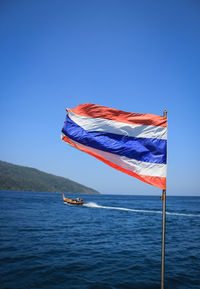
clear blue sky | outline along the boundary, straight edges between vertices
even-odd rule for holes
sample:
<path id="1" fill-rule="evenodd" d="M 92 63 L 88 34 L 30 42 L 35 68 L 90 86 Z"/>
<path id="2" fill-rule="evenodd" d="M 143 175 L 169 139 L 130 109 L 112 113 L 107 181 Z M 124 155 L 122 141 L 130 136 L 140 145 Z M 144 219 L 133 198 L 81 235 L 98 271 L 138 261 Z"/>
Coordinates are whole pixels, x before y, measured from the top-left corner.
<path id="1" fill-rule="evenodd" d="M 0 4 L 0 86 L 1 108 L 0 120 L 1 126 L 0 159 L 12 163 L 34 167 L 47 172 L 66 177 L 94 188 L 103 193 L 122 194 L 160 194 L 161 190 L 151 186 L 113 169 L 88 155 L 72 148 L 60 140 L 60 134 L 65 117 L 65 107 L 74 107 L 82 103 L 90 102 L 132 112 L 162 114 L 165 108 L 168 112 L 168 162 L 167 191 L 168 195 L 200 195 L 200 177 L 199 168 L 200 132 L 199 128 L 200 102 L 200 0 L 179 1 L 105 0 L 78 1 L 56 0 L 23 0 L 2 0 Z"/>

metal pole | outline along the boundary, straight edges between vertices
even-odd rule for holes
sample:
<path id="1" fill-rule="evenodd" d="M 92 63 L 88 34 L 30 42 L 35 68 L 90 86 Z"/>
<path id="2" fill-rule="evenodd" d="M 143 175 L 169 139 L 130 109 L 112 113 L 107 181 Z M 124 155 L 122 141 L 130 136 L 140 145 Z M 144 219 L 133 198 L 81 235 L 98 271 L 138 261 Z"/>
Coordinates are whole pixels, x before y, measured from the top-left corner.
<path id="1" fill-rule="evenodd" d="M 165 225 L 166 217 L 165 219 L 166 215 L 166 190 L 163 190 L 162 197 L 163 204 L 162 225 L 162 255 L 161 272 L 161 289 L 164 289 L 164 283 L 165 267 Z"/>
<path id="2" fill-rule="evenodd" d="M 162 254 L 161 271 L 161 289 L 164 289 L 165 265 L 165 231 L 166 215 L 166 190 L 163 190 L 162 192 L 162 196 L 161 198 L 163 202 L 162 219 Z M 165 109 L 163 114 L 165 118 L 166 116 L 167 118 L 167 112 Z"/>

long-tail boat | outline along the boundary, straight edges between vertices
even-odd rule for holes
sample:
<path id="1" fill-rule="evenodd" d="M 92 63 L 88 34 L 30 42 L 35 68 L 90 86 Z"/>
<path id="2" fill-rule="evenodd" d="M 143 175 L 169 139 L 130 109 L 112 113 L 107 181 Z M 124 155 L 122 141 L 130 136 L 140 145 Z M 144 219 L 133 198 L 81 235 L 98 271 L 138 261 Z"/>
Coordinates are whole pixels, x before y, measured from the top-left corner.
<path id="1" fill-rule="evenodd" d="M 71 198 L 73 199 L 67 198 L 65 196 L 63 192 L 63 198 L 64 202 L 69 203 L 67 204 L 79 205 L 83 205 L 84 204 L 84 200 L 79 198 Z"/>

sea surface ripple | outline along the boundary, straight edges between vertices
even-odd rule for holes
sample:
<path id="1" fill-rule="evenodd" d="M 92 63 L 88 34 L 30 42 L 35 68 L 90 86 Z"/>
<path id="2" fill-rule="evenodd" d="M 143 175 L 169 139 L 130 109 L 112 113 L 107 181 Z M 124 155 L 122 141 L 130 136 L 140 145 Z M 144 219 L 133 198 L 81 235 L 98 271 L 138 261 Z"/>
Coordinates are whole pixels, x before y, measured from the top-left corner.
<path id="1" fill-rule="evenodd" d="M 160 288 L 161 247 L 162 221 L 162 202 L 157 196 L 136 196 L 84 195 L 85 206 L 64 205 L 61 194 L 51 193 L 5 192 L 0 192 L 0 263 L 1 267 L 0 274 L 0 289 L 26 289 L 36 288 L 49 289 L 53 288 L 82 289 L 135 289 L 155 289 Z M 200 250 L 199 246 L 200 234 L 200 197 L 167 197 L 166 236 L 166 257 L 165 288 L 199 289 L 200 279 L 199 269 L 200 265 Z"/>

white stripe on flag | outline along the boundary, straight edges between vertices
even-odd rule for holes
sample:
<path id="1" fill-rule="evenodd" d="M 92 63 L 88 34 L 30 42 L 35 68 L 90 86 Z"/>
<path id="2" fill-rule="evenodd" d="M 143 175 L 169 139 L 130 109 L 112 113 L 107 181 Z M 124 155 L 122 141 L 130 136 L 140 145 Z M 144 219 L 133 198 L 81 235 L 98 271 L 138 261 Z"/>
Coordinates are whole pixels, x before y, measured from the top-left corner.
<path id="1" fill-rule="evenodd" d="M 87 117 L 78 115 L 68 110 L 68 114 L 71 120 L 73 121 L 85 130 L 90 131 L 98 131 L 110 133 L 127 136 L 141 138 L 167 139 L 167 128 L 163 127 L 147 125 L 133 125 L 106 119 L 98 118 Z"/>

